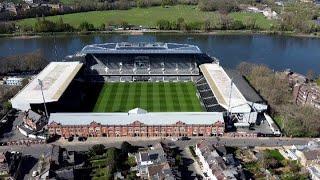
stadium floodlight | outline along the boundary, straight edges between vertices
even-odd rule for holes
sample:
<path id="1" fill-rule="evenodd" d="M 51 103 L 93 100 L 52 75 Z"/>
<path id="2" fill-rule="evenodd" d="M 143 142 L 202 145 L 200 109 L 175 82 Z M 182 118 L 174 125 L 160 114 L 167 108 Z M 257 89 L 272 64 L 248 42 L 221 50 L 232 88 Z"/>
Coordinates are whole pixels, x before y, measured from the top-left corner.
<path id="1" fill-rule="evenodd" d="M 232 109 L 231 105 L 232 91 L 233 84 L 233 80 L 231 77 L 230 90 L 229 97 L 228 108 L 227 113 L 229 117 L 231 114 L 231 107 Z"/>
<path id="2" fill-rule="evenodd" d="M 38 78 L 38 83 L 39 83 L 42 95 L 43 101 L 45 111 L 45 115 L 47 119 L 48 117 L 48 112 L 47 111 L 45 99 L 43 91 L 43 82 L 39 79 Z"/>

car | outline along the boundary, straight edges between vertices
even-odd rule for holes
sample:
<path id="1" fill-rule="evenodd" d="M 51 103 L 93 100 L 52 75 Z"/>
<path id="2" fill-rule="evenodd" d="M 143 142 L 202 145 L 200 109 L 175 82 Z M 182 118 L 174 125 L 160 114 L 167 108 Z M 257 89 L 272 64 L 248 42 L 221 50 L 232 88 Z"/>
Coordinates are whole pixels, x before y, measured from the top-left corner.
<path id="1" fill-rule="evenodd" d="M 78 141 L 86 141 L 86 138 L 84 137 L 78 137 Z"/>
<path id="2" fill-rule="evenodd" d="M 172 137 L 171 140 L 174 141 L 174 142 L 180 140 L 176 137 Z"/>
<path id="3" fill-rule="evenodd" d="M 184 136 L 179 139 L 182 141 L 190 140 L 190 138 L 186 136 Z"/>
<path id="4" fill-rule="evenodd" d="M 73 141 L 74 137 L 73 139 L 73 136 L 70 136 L 68 139 L 69 142 Z"/>

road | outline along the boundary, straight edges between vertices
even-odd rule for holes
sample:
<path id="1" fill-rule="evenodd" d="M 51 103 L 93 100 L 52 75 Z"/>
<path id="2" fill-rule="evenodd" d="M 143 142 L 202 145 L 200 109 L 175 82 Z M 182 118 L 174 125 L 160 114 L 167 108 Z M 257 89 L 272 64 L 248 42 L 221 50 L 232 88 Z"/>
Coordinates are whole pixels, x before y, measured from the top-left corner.
<path id="1" fill-rule="evenodd" d="M 247 138 L 218 137 L 211 137 L 207 138 L 201 137 L 197 137 L 189 140 L 183 141 L 180 140 L 173 143 L 180 149 L 184 149 L 189 146 L 194 145 L 201 140 L 205 139 L 213 144 L 220 144 L 228 146 L 245 147 L 251 146 L 255 146 L 274 147 L 279 146 L 302 145 L 313 139 L 309 138 L 251 138 L 253 137 Z M 73 142 L 69 142 L 65 140 L 60 140 L 52 144 L 61 146 L 69 150 L 80 151 L 86 151 L 95 144 L 103 144 L 107 147 L 120 147 L 123 141 L 127 141 L 133 145 L 138 146 L 146 146 L 154 144 L 161 141 L 165 142 L 172 142 L 170 138 L 140 138 L 136 137 L 132 138 L 108 138 L 103 137 L 99 138 L 90 138 L 84 142 L 79 142 L 75 140 Z M 17 151 L 36 157 L 36 158 L 43 154 L 50 152 L 51 144 L 41 144 L 43 145 L 17 146 L 0 146 L 0 151 Z"/>

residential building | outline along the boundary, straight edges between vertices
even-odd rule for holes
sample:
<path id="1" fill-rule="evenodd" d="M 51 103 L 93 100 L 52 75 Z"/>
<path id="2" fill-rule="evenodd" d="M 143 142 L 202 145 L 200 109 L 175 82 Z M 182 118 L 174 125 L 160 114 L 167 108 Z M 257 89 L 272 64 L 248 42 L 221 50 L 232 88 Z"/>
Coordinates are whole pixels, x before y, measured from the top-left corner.
<path id="1" fill-rule="evenodd" d="M 232 154 L 227 154 L 221 153 L 220 148 L 215 147 L 207 141 L 204 140 L 196 144 L 195 151 L 196 154 L 199 158 L 200 165 L 201 167 L 206 180 L 218 180 L 223 179 L 234 180 L 242 176 L 242 171 L 241 169 L 236 162 Z"/>
<path id="2" fill-rule="evenodd" d="M 43 115 L 41 115 L 31 110 L 28 110 L 25 115 L 23 119 L 25 125 L 32 129 L 32 130 L 37 131 L 41 130 L 46 124 L 47 126 L 47 118 Z"/>
<path id="3" fill-rule="evenodd" d="M 1 177 L 5 177 L 5 176 L 9 175 L 9 170 L 8 163 L 6 158 L 5 153 L 1 152 L 0 155 L 0 175 Z"/>
<path id="4" fill-rule="evenodd" d="M 307 77 L 299 73 L 294 72 L 289 69 L 285 71 L 284 70 L 284 74 L 285 74 L 290 86 L 290 87 L 294 87 L 297 83 L 302 84 L 307 83 L 308 81 Z"/>
<path id="5" fill-rule="evenodd" d="M 171 180 L 175 179 L 173 175 L 168 162 L 167 161 L 166 155 L 160 143 L 158 143 L 153 146 L 147 149 L 143 149 L 139 151 L 136 155 L 137 168 L 138 170 L 137 176 L 141 178 L 141 179 L 158 180 L 162 179 L 165 180 Z"/>
<path id="6" fill-rule="evenodd" d="M 318 164 L 320 164 L 320 149 L 316 149 L 314 150 L 303 150 L 299 151 L 301 150 L 296 151 L 297 156 L 299 157 L 300 163 L 304 166 L 308 166 Z"/>
<path id="7" fill-rule="evenodd" d="M 17 179 L 21 178 L 21 170 L 22 154 L 18 152 L 10 152 L 6 151 L 8 152 L 0 152 L 0 179 Z"/>
<path id="8" fill-rule="evenodd" d="M 289 148 L 285 148 L 285 151 L 291 154 L 290 156 L 293 157 L 298 160 L 301 164 L 301 165 L 306 166 L 306 167 L 315 165 L 320 164 L 320 140 L 312 140 L 314 141 L 309 141 L 308 144 L 304 145 L 293 145 L 293 146 Z"/>
<path id="9" fill-rule="evenodd" d="M 307 168 L 309 172 L 310 176 L 312 180 L 320 180 L 320 164 L 316 165 L 314 165 Z"/>
<path id="10" fill-rule="evenodd" d="M 314 107 L 320 109 L 320 88 L 315 83 L 301 84 L 298 83 L 294 86 L 293 91 L 293 95 L 295 103 L 299 105 L 309 105 Z"/>
<path id="11" fill-rule="evenodd" d="M 22 82 L 24 78 L 14 77 L 8 77 L 4 79 L 4 81 L 6 85 L 17 86 L 21 86 L 22 84 Z"/>

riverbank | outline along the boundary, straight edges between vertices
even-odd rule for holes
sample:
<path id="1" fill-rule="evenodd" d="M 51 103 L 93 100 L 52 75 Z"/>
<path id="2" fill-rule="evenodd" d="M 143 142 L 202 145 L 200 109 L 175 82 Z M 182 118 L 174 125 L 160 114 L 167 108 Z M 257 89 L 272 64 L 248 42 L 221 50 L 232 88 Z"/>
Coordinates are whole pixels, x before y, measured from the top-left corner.
<path id="1" fill-rule="evenodd" d="M 264 31 L 242 30 L 225 30 L 203 31 L 198 30 L 194 31 L 190 31 L 170 30 L 117 30 L 115 31 L 97 31 L 75 32 L 58 32 L 36 33 L 22 33 L 4 34 L 0 34 L 0 38 L 8 37 L 16 39 L 26 39 L 39 38 L 49 36 L 55 36 L 78 35 L 96 35 L 111 34 L 126 35 L 130 35 L 159 34 L 167 34 L 184 35 L 188 34 L 193 35 L 277 35 L 282 36 L 303 37 L 316 38 L 320 38 L 320 33 L 316 33 L 308 34 L 298 33 L 290 31 Z"/>

